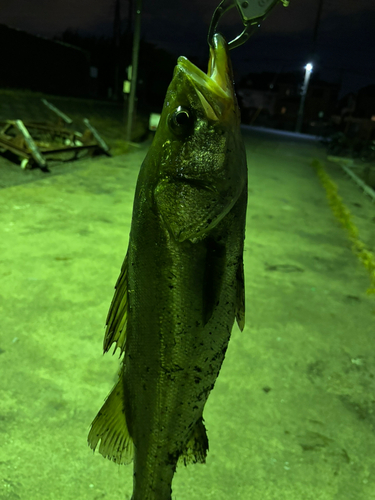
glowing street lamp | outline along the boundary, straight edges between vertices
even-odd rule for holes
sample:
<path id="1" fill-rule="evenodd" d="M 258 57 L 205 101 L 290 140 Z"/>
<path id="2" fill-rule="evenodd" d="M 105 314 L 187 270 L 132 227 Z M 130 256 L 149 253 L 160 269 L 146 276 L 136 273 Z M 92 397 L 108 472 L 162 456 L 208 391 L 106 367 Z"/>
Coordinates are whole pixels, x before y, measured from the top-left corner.
<path id="1" fill-rule="evenodd" d="M 301 132 L 301 129 L 303 121 L 303 117 L 305 101 L 308 87 L 309 81 L 313 67 L 312 63 L 308 63 L 305 67 L 305 76 L 304 83 L 302 88 L 300 105 L 299 108 L 297 118 L 296 127 L 295 131 L 299 133 Z"/>

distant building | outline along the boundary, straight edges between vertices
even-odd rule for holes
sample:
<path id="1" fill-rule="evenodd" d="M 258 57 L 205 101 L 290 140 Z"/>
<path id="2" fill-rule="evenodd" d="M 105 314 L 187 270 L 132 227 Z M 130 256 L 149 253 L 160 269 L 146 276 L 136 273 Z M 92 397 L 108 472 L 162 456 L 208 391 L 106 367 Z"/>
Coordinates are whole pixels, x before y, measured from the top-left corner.
<path id="1" fill-rule="evenodd" d="M 312 123 L 319 120 L 328 120 L 334 111 L 336 106 L 340 88 L 339 84 L 330 83 L 323 81 L 316 81 L 312 80 L 309 86 L 306 99 L 304 114 L 304 122 L 313 126 Z"/>
<path id="2" fill-rule="evenodd" d="M 354 112 L 354 116 L 361 118 L 369 119 L 375 122 L 375 84 L 361 88 L 358 92 L 356 96 L 356 104 Z"/>
<path id="3" fill-rule="evenodd" d="M 266 73 L 256 74 L 247 75 L 237 86 L 237 93 L 239 102 L 241 109 L 243 122 L 251 124 L 255 123 L 259 125 L 271 126 L 272 118 L 279 113 L 279 102 L 278 104 L 279 93 L 275 88 L 273 83 L 275 79 L 275 75 L 271 73 Z"/>
<path id="4" fill-rule="evenodd" d="M 352 93 L 346 95 L 338 102 L 335 114 L 332 117 L 332 121 L 336 128 L 351 137 L 357 137 L 358 139 L 366 141 L 375 139 L 375 84 L 361 88 L 356 94 Z"/>
<path id="5" fill-rule="evenodd" d="M 294 130 L 301 98 L 301 78 L 293 73 L 277 74 L 273 73 L 249 74 L 238 84 L 237 89 L 244 122 L 273 127 L 288 130 Z M 311 80 L 309 85 L 305 103 L 303 131 L 307 131 L 311 133 L 320 133 L 317 129 L 322 127 L 328 120 L 335 108 L 339 91 L 339 85 L 321 81 L 316 78 Z"/>
<path id="6" fill-rule="evenodd" d="M 2 48 L 1 59 L 0 86 L 4 88 L 20 88 L 60 95 L 79 96 L 87 96 L 90 92 L 90 54 L 80 48 L 64 43 L 37 36 L 0 24 L 0 44 Z"/>

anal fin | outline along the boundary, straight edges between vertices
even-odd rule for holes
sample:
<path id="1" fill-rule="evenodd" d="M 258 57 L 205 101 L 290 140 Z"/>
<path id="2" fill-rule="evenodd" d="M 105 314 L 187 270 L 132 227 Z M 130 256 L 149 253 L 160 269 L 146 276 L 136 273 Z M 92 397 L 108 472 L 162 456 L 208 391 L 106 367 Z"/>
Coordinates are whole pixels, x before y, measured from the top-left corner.
<path id="1" fill-rule="evenodd" d="M 205 463 L 208 449 L 208 439 L 206 430 L 203 421 L 203 417 L 200 417 L 193 428 L 185 447 L 180 454 L 178 461 L 179 464 L 184 464 L 185 466 L 191 463 Z"/>
<path id="2" fill-rule="evenodd" d="M 120 379 L 109 395 L 99 412 L 92 423 L 88 438 L 88 445 L 95 451 L 100 440 L 99 451 L 102 456 L 120 464 L 127 464 L 132 461 L 134 454 L 134 447 L 132 439 L 129 434 L 124 411 L 124 404 L 122 375 L 120 375 Z"/>

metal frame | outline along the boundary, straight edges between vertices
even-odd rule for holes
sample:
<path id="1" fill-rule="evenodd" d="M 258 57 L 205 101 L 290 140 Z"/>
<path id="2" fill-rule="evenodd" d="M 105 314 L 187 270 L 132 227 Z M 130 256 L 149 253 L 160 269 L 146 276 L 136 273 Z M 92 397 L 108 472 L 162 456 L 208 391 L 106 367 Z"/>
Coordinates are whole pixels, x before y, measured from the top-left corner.
<path id="1" fill-rule="evenodd" d="M 0 152 L 4 154 L 7 150 L 21 158 L 21 165 L 22 169 L 31 168 L 35 165 L 44 170 L 48 169 L 48 160 L 51 160 L 51 156 L 68 153 L 74 153 L 72 160 L 77 159 L 79 151 L 84 151 L 92 155 L 99 151 L 110 156 L 109 149 L 107 145 L 86 117 L 83 121 L 87 130 L 82 134 L 79 132 L 70 130 L 61 125 L 62 121 L 68 124 L 72 124 L 72 120 L 59 110 L 44 99 L 41 101 L 59 116 L 59 122 L 57 126 L 46 122 L 24 122 L 21 120 L 7 120 L 4 122 L 0 122 Z M 44 140 L 47 135 L 48 141 Z"/>

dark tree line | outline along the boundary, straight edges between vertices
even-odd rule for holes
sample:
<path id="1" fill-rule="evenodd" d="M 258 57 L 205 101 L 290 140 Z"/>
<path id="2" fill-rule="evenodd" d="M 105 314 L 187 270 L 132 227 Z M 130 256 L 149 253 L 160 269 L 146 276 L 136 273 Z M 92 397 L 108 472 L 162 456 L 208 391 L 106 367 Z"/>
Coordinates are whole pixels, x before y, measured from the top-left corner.
<path id="1" fill-rule="evenodd" d="M 87 35 L 68 29 L 56 40 L 81 48 L 90 53 L 90 65 L 96 67 L 98 71 L 95 87 L 95 97 L 107 99 L 111 94 L 113 99 L 123 99 L 122 91 L 123 81 L 127 79 L 127 68 L 131 64 L 132 50 L 132 33 L 125 33 L 121 34 L 119 48 L 111 37 Z M 149 42 L 141 40 L 140 44 L 137 93 L 139 105 L 156 109 L 161 108 L 167 87 L 171 80 L 177 57 Z M 116 87 L 115 81 L 116 75 L 118 79 L 117 87 L 119 91 L 117 96 L 113 94 Z"/>

